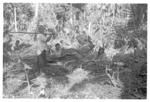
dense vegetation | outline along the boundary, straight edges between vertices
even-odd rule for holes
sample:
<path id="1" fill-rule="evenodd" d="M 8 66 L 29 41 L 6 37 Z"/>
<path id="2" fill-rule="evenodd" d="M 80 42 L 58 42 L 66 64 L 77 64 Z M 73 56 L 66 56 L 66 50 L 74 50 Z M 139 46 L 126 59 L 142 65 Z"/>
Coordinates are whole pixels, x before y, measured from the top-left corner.
<path id="1" fill-rule="evenodd" d="M 18 97 L 23 97 L 38 98 L 42 97 L 49 98 L 112 98 L 145 99 L 147 94 L 147 4 L 80 4 L 63 3 L 57 4 L 51 4 L 11 3 L 6 3 L 2 6 L 4 7 L 3 44 L 3 97 L 7 98 Z M 57 47 L 59 51 L 59 46 L 62 51 L 60 55 L 56 55 Z M 40 70 L 40 74 L 36 73 Z"/>

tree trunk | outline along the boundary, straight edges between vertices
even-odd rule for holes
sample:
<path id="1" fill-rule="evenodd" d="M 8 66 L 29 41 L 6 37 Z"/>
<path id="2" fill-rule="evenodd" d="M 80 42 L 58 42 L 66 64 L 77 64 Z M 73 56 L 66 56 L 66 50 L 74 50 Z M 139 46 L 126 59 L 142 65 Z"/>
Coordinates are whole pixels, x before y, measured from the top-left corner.
<path id="1" fill-rule="evenodd" d="M 72 9 L 72 3 L 71 5 L 71 18 L 70 21 L 72 26 L 73 24 L 73 18 L 72 20 L 73 16 Z"/>
<path id="2" fill-rule="evenodd" d="M 91 22 L 89 22 L 88 29 L 88 34 L 90 37 L 91 33 Z"/>
<path id="3" fill-rule="evenodd" d="M 14 16 L 15 26 L 15 32 L 19 31 L 18 30 L 17 28 L 17 24 L 16 11 L 16 6 L 14 9 L 14 14 L 15 18 Z"/>
<path id="4" fill-rule="evenodd" d="M 39 3 L 38 5 L 38 3 L 34 4 L 36 5 L 35 10 L 35 20 L 38 16 Z"/>
<path id="5" fill-rule="evenodd" d="M 35 15 L 33 19 L 34 32 L 35 31 L 36 32 L 37 25 L 38 21 L 38 13 L 39 7 L 39 3 L 36 3 L 35 6 Z M 37 34 L 35 32 L 34 40 L 38 39 L 37 38 Z"/>

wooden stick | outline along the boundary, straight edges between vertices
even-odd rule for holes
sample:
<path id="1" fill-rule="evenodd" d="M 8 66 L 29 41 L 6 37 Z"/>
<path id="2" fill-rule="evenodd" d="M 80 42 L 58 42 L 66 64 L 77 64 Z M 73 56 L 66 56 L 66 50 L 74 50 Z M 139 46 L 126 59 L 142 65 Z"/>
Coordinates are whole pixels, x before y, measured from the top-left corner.
<path id="1" fill-rule="evenodd" d="M 46 35 L 50 35 L 52 34 L 47 34 L 34 32 L 8 32 L 11 33 L 15 33 L 13 34 L 17 33 L 28 34 L 41 34 Z"/>
<path id="2" fill-rule="evenodd" d="M 31 89 L 30 91 L 31 88 L 28 75 L 28 72 L 25 68 L 25 73 L 27 81 L 28 86 L 28 90 L 30 94 Z"/>

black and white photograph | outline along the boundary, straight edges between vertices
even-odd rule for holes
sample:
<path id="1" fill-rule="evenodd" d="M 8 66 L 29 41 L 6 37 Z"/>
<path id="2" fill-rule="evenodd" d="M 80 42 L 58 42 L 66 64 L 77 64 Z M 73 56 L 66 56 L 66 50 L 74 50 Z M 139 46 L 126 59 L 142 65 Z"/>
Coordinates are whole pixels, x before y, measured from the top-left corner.
<path id="1" fill-rule="evenodd" d="M 16 99 L 20 98 L 27 99 L 143 99 L 143 100 L 147 99 L 147 35 L 148 3 L 68 3 L 21 3 L 7 3 L 3 2 L 3 22 L 1 22 L 3 27 L 3 48 L 2 89 L 2 99 Z"/>

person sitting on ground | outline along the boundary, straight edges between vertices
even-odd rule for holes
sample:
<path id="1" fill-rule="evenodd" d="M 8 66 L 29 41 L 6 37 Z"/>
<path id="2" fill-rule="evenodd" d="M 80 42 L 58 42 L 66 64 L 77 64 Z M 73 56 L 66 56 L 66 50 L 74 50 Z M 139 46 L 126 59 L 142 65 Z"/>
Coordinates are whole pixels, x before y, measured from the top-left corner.
<path id="1" fill-rule="evenodd" d="M 59 43 L 58 42 L 55 46 L 55 53 L 56 57 L 61 57 L 62 51 L 62 49 Z"/>
<path id="2" fill-rule="evenodd" d="M 55 59 L 56 59 L 62 56 L 62 49 L 60 44 L 58 43 L 57 43 L 53 46 L 55 46 L 53 50 L 51 46 L 49 49 L 50 50 L 49 53 L 50 54 L 48 59 L 52 59 L 50 60 Z"/>

